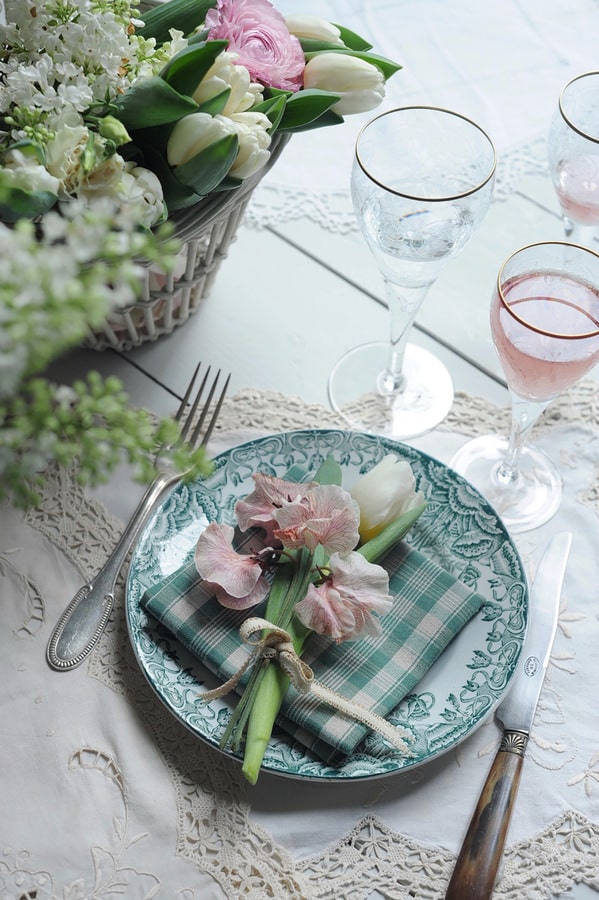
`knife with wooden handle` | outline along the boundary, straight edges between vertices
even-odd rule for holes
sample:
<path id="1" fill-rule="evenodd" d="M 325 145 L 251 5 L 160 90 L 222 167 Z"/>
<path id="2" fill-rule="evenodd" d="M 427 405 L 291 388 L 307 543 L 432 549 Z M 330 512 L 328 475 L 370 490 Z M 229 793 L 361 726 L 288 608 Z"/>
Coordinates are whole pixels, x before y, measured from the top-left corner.
<path id="1" fill-rule="evenodd" d="M 510 690 L 496 711 L 496 718 L 503 728 L 501 742 L 478 801 L 463 843 L 444 900 L 487 900 L 492 894 L 519 785 L 523 761 L 556 631 L 562 586 L 572 538 L 568 532 L 557 534 L 550 542 L 539 565 L 530 595 L 530 620 L 527 633 Z"/>

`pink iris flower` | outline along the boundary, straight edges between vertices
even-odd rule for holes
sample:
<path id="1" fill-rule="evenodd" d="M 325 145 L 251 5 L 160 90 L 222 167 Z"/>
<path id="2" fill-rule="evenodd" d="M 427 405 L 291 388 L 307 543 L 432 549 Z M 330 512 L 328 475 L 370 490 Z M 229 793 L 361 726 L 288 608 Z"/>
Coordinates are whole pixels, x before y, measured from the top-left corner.
<path id="1" fill-rule="evenodd" d="M 277 510 L 287 504 L 301 499 L 317 482 L 312 482 L 304 484 L 289 482 L 279 478 L 257 472 L 253 476 L 255 487 L 253 492 L 243 499 L 238 501 L 235 507 L 235 512 L 240 529 L 244 532 L 253 526 L 258 526 L 266 530 L 266 540 L 270 543 L 275 542 L 274 529 L 279 527 L 274 516 Z"/>
<path id="2" fill-rule="evenodd" d="M 228 40 L 228 50 L 238 54 L 236 63 L 247 68 L 253 80 L 264 85 L 295 92 L 302 88 L 305 59 L 298 37 L 290 34 L 283 15 L 276 10 L 268 0 L 219 0 L 215 8 L 208 11 L 205 18 L 205 26 L 209 29 L 208 40 Z"/>
<path id="3" fill-rule="evenodd" d="M 269 590 L 269 584 L 263 573 L 266 563 L 272 552 L 270 547 L 257 554 L 249 555 L 238 554 L 232 547 L 234 529 L 226 524 L 211 523 L 200 536 L 196 547 L 194 559 L 197 571 L 207 584 L 211 586 L 219 602 L 225 607 L 235 609 L 244 609 L 254 606 L 265 598 Z"/>
<path id="4" fill-rule="evenodd" d="M 322 485 L 317 484 L 305 493 L 303 498 L 284 505 L 275 511 L 274 516 L 279 527 L 273 531 L 274 537 L 289 549 L 296 549 L 304 546 L 313 552 L 319 543 L 329 552 L 348 552 L 358 544 L 359 538 L 358 530 L 360 515 L 359 507 L 348 492 L 339 486 L 330 484 Z"/>
<path id="5" fill-rule="evenodd" d="M 306 627 L 318 633 L 330 636 L 337 642 L 357 639 L 365 635 L 376 636 L 381 632 L 381 625 L 372 613 L 384 614 L 391 608 L 392 599 L 388 592 L 389 588 L 388 574 L 382 567 L 367 561 L 360 553 L 352 552 L 344 555 L 331 554 L 324 582 L 318 586 L 310 585 L 306 597 L 295 606 L 295 614 Z"/>

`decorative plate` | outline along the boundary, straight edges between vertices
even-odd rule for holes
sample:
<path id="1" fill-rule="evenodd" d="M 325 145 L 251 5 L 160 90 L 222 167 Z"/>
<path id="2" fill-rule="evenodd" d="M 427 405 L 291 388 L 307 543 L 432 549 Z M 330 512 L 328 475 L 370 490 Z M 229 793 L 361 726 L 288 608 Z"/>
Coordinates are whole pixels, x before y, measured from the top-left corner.
<path id="1" fill-rule="evenodd" d="M 257 470 L 282 477 L 294 464 L 313 472 L 330 453 L 341 464 L 345 488 L 390 451 L 409 461 L 428 502 L 426 510 L 409 533 L 409 543 L 484 596 L 487 602 L 452 642 L 416 688 L 393 713 L 393 721 L 408 728 L 414 734 L 410 759 L 385 745 L 377 735 L 367 736 L 354 754 L 338 766 L 327 765 L 276 728 L 263 762 L 263 770 L 287 776 L 330 781 L 373 778 L 420 765 L 451 749 L 473 732 L 499 703 L 510 682 L 524 641 L 528 617 L 528 595 L 522 562 L 503 524 L 482 496 L 454 471 L 418 450 L 378 436 L 334 430 L 310 430 L 280 434 L 245 443 L 216 457 L 213 475 L 176 487 L 164 500 L 145 529 L 133 553 L 127 584 L 126 608 L 129 633 L 139 665 L 155 691 L 175 717 L 199 737 L 217 748 L 234 696 L 204 703 L 197 700 L 198 693 L 215 685 L 214 677 L 160 625 L 146 615 L 139 602 L 145 591 L 189 560 L 202 529 L 212 520 L 235 522 L 233 510 L 237 499 L 253 490 L 252 474 Z"/>

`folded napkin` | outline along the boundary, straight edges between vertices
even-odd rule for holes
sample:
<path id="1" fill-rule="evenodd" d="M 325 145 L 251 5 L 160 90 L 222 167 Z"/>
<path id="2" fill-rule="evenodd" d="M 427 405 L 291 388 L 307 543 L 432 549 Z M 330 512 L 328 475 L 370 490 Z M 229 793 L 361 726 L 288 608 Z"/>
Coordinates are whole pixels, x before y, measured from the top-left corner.
<path id="1" fill-rule="evenodd" d="M 329 688 L 386 717 L 415 687 L 452 639 L 486 601 L 441 568 L 402 541 L 381 562 L 390 574 L 390 592 L 394 599 L 392 609 L 381 618 L 382 634 L 336 645 L 320 635 L 311 636 L 301 657 L 313 668 L 315 678 Z M 239 626 L 248 616 L 263 615 L 263 606 L 241 611 L 225 609 L 205 587 L 192 560 L 146 593 L 141 602 L 146 611 L 156 618 L 193 654 L 223 681 L 239 669 L 250 651 L 239 638 Z M 368 731 L 367 726 L 352 720 L 308 695 L 300 694 L 290 685 L 277 723 L 327 763 L 335 764 L 342 756 L 352 755 Z"/>

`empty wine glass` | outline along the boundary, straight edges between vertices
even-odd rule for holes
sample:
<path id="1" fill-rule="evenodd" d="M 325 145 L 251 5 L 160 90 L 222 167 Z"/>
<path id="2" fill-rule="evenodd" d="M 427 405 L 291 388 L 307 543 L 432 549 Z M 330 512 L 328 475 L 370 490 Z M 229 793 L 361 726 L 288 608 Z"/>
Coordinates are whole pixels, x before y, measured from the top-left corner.
<path id="1" fill-rule="evenodd" d="M 446 367 L 432 354 L 407 342 L 412 325 L 427 292 L 445 263 L 462 249 L 481 222 L 492 199 L 496 159 L 494 147 L 486 133 L 472 121 L 452 111 L 433 107 L 413 106 L 383 112 L 364 126 L 357 139 L 351 178 L 352 200 L 361 231 L 379 266 L 385 282 L 390 319 L 390 340 L 361 345 L 345 354 L 334 367 L 328 382 L 329 402 L 355 428 L 403 440 L 431 430 L 444 419 L 453 402 L 453 384 Z"/>
<path id="2" fill-rule="evenodd" d="M 548 155 L 551 177 L 561 206 L 566 239 L 588 243 L 593 238 L 593 230 L 599 223 L 599 72 L 591 72 L 575 77 L 563 88 L 557 109 L 552 119 L 548 139 Z"/>
<path id="3" fill-rule="evenodd" d="M 529 431 L 550 402 L 586 374 L 599 360 L 599 255 L 590 249 L 564 242 L 545 242 L 526 246 L 515 252 L 501 267 L 492 299 L 490 316 L 492 337 L 507 380 L 512 402 L 512 422 L 509 440 L 493 435 L 479 437 L 466 443 L 453 458 L 451 465 L 479 489 L 495 507 L 507 526 L 515 533 L 541 526 L 559 509 L 562 493 L 562 479 L 556 467 L 541 450 L 525 443 Z"/>

